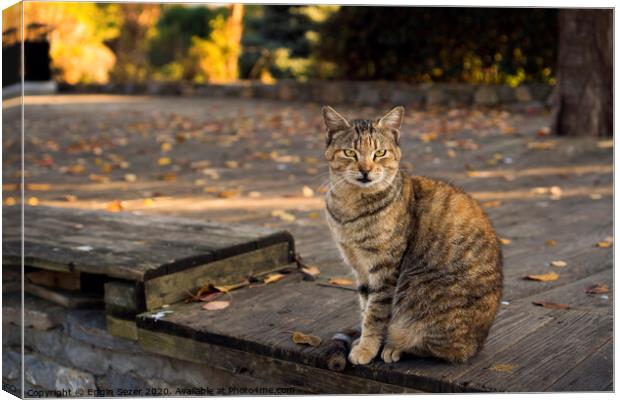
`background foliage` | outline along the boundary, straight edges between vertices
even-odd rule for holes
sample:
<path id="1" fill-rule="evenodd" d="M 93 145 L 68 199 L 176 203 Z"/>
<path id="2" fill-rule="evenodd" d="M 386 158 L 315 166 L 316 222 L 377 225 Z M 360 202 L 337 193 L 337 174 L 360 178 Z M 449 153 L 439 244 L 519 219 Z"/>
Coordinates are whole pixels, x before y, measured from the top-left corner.
<path id="1" fill-rule="evenodd" d="M 405 7 L 287 6 L 246 5 L 241 12 L 243 18 L 236 28 L 231 22 L 231 8 L 227 6 L 152 4 L 60 3 L 27 3 L 26 16 L 28 21 L 48 24 L 52 61 L 58 79 L 69 83 L 88 82 L 144 82 L 149 80 L 209 82 L 225 82 L 240 79 L 258 79 L 265 82 L 286 78 L 301 80 L 316 79 L 391 80 L 411 82 L 458 82 L 507 84 L 515 86 L 525 82 L 555 83 L 554 73 L 557 37 L 557 10 L 547 9 L 433 8 Z M 233 40 L 234 32 L 242 32 L 240 41 Z M 236 58 L 236 67 L 231 67 L 231 57 Z"/>

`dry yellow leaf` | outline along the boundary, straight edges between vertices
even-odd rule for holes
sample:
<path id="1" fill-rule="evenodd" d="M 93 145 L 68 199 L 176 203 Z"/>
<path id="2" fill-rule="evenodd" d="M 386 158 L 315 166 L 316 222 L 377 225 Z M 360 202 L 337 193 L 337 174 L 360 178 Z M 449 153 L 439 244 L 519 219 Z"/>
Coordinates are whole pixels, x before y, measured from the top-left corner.
<path id="1" fill-rule="evenodd" d="M 212 301 L 203 305 L 202 308 L 206 310 L 211 311 L 221 310 L 226 308 L 230 305 L 230 301 Z"/>
<path id="2" fill-rule="evenodd" d="M 506 238 L 501 238 L 499 239 L 501 243 L 501 244 L 506 245 L 510 244 L 511 242 L 511 240 Z"/>
<path id="3" fill-rule="evenodd" d="M 31 197 L 27 199 L 27 204 L 31 206 L 36 206 L 40 203 L 38 198 L 36 197 Z"/>
<path id="4" fill-rule="evenodd" d="M 304 186 L 302 189 L 303 198 L 304 197 L 313 197 L 314 195 L 314 190 L 311 188 L 307 186 Z"/>
<path id="5" fill-rule="evenodd" d="M 135 174 L 129 173 L 127 174 L 125 174 L 124 177 L 125 181 L 130 182 L 135 182 L 137 180 L 137 176 Z"/>
<path id="6" fill-rule="evenodd" d="M 294 215 L 283 210 L 273 210 L 271 213 L 272 216 L 277 217 L 284 221 L 289 222 L 295 221 L 297 219 Z"/>
<path id="7" fill-rule="evenodd" d="M 596 244 L 597 247 L 602 248 L 609 248 L 611 246 L 611 242 L 607 241 L 601 241 Z"/>
<path id="8" fill-rule="evenodd" d="M 353 284 L 353 281 L 350 280 L 345 278 L 330 278 L 328 281 L 330 284 L 344 286 L 348 286 Z"/>
<path id="9" fill-rule="evenodd" d="M 531 142 L 527 143 L 527 149 L 544 150 L 549 150 L 554 148 L 558 145 L 556 141 L 540 141 L 538 142 Z"/>
<path id="10" fill-rule="evenodd" d="M 64 195 L 63 198 L 65 201 L 70 202 L 76 202 L 78 198 L 74 195 Z"/>
<path id="11" fill-rule="evenodd" d="M 4 201 L 4 204 L 8 206 L 13 206 L 17 203 L 16 202 L 15 198 L 11 197 L 7 197 Z"/>
<path id="12" fill-rule="evenodd" d="M 550 272 L 545 274 L 532 275 L 528 275 L 524 277 L 524 279 L 538 281 L 546 282 L 549 281 L 555 281 L 559 279 L 559 275 L 554 272 Z"/>
<path id="13" fill-rule="evenodd" d="M 502 202 L 499 200 L 495 200 L 493 201 L 489 201 L 482 203 L 482 206 L 485 208 L 495 208 L 501 206 Z"/>
<path id="14" fill-rule="evenodd" d="M 123 211 L 124 208 L 122 202 L 119 200 L 115 200 L 111 202 L 106 206 L 106 210 L 110 212 L 118 212 Z"/>
<path id="15" fill-rule="evenodd" d="M 555 260 L 550 262 L 551 266 L 555 267 L 562 268 L 567 266 L 567 263 L 565 261 L 561 260 Z"/>
<path id="16" fill-rule="evenodd" d="M 274 274 L 269 274 L 268 276 L 264 278 L 264 283 L 267 284 L 276 282 L 281 280 L 285 278 L 287 276 L 286 275 L 278 273 L 272 273 Z"/>
<path id="17" fill-rule="evenodd" d="M 597 147 L 603 149 L 613 148 L 613 140 L 602 140 L 604 141 L 600 141 L 597 143 Z"/>
<path id="18" fill-rule="evenodd" d="M 77 174 L 82 173 L 85 171 L 85 167 L 84 166 L 80 164 L 76 164 L 67 168 L 67 172 L 74 174 Z"/>
<path id="19" fill-rule="evenodd" d="M 143 201 L 143 205 L 146 206 L 152 206 L 154 204 L 154 200 L 150 198 L 145 198 Z"/>
<path id="20" fill-rule="evenodd" d="M 320 270 L 318 267 L 314 266 L 306 266 L 301 268 L 301 271 L 306 274 L 316 277 L 316 276 L 320 275 Z"/>
<path id="21" fill-rule="evenodd" d="M 549 247 L 553 247 L 556 246 L 557 242 L 554 240 L 550 239 L 545 241 L 545 245 Z"/>
<path id="22" fill-rule="evenodd" d="M 158 160 L 158 165 L 163 166 L 165 166 L 171 164 L 171 159 L 168 157 L 160 157 Z"/>
<path id="23" fill-rule="evenodd" d="M 233 160 L 229 160 L 225 162 L 225 166 L 228 168 L 233 169 L 235 169 L 239 167 L 239 163 L 237 161 Z"/>
<path id="24" fill-rule="evenodd" d="M 226 190 L 218 193 L 218 197 L 223 198 L 231 198 L 236 197 L 239 193 L 239 191 L 237 190 Z"/>
<path id="25" fill-rule="evenodd" d="M 30 184 L 26 184 L 26 190 L 37 191 L 46 191 L 51 189 L 51 185 L 43 183 L 28 183 Z"/>
<path id="26" fill-rule="evenodd" d="M 294 343 L 298 344 L 302 344 L 309 345 L 315 347 L 321 346 L 320 345 L 322 341 L 320 337 L 313 335 L 307 334 L 300 332 L 296 331 L 292 333 L 292 339 Z"/>
<path id="27" fill-rule="evenodd" d="M 315 212 L 312 212 L 308 214 L 308 218 L 313 219 L 318 219 L 320 217 L 319 213 Z"/>
<path id="28" fill-rule="evenodd" d="M 511 372 L 518 366 L 511 364 L 495 364 L 489 368 L 489 370 L 497 372 Z"/>
<path id="29" fill-rule="evenodd" d="M 163 152 L 167 152 L 171 150 L 172 148 L 172 144 L 168 142 L 165 142 L 161 144 L 161 151 Z"/>
<path id="30" fill-rule="evenodd" d="M 95 174 L 90 174 L 89 177 L 89 179 L 95 182 L 100 183 L 108 183 L 110 180 L 110 178 L 108 177 Z"/>

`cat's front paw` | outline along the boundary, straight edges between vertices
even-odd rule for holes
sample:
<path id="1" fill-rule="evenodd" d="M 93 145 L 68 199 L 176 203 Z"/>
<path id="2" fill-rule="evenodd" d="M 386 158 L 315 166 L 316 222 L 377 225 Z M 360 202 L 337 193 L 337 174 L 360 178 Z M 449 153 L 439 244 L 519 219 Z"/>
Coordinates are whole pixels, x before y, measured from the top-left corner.
<path id="1" fill-rule="evenodd" d="M 370 363 L 374 359 L 378 352 L 378 348 L 373 347 L 361 344 L 356 344 L 352 349 L 349 354 L 349 360 L 352 364 L 357 365 L 364 365 Z"/>
<path id="2" fill-rule="evenodd" d="M 402 353 L 401 350 L 397 349 L 391 345 L 387 344 L 386 344 L 383 349 L 381 357 L 385 363 L 389 363 L 398 362 L 400 359 Z"/>

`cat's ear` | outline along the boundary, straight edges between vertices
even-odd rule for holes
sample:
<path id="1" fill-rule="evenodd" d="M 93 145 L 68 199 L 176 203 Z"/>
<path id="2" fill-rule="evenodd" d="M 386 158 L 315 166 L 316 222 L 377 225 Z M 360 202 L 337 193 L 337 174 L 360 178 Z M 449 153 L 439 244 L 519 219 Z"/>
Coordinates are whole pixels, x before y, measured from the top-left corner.
<path id="1" fill-rule="evenodd" d="M 336 132 L 342 130 L 350 128 L 351 126 L 347 119 L 346 119 L 338 113 L 332 108 L 328 106 L 323 106 L 322 111 L 324 122 L 326 126 L 327 130 L 327 144 L 329 144 L 331 140 L 331 136 Z"/>
<path id="2" fill-rule="evenodd" d="M 388 128 L 399 131 L 404 117 L 404 106 L 397 106 L 385 115 L 378 121 L 380 126 Z"/>

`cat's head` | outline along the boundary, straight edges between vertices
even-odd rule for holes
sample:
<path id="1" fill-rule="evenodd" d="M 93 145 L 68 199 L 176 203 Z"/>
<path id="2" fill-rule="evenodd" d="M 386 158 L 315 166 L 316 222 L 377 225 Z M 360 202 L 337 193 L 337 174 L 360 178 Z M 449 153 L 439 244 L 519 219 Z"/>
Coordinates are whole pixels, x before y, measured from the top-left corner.
<path id="1" fill-rule="evenodd" d="M 331 174 L 332 185 L 346 184 L 370 191 L 380 190 L 390 185 L 398 173 L 401 154 L 399 143 L 400 128 L 403 120 L 404 110 L 402 106 L 396 107 L 379 119 L 364 119 L 348 120 L 326 105 L 323 109 L 323 116 L 326 127 L 326 149 L 325 156 L 328 162 Z"/>

